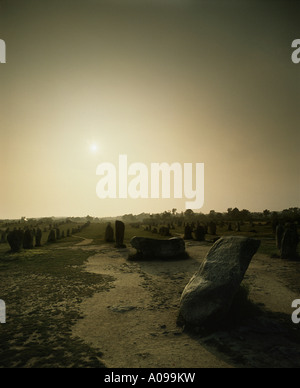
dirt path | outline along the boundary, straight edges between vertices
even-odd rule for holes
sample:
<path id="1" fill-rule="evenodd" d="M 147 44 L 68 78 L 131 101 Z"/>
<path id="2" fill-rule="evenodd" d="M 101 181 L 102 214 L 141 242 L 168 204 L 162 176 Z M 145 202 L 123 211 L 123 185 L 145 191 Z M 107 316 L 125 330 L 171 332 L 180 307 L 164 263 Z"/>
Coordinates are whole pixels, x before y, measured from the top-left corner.
<path id="1" fill-rule="evenodd" d="M 80 242 L 74 245 L 78 246 L 82 246 L 89 245 L 93 243 L 93 239 L 87 239 L 83 237 L 79 236 L 72 236 L 74 237 L 81 238 L 83 241 Z"/>
<path id="2" fill-rule="evenodd" d="M 260 319 L 234 333 L 219 332 L 205 338 L 190 335 L 176 326 L 180 297 L 182 290 L 198 267 L 211 245 L 190 242 L 186 244 L 190 259 L 183 261 L 161 262 L 135 262 L 127 261 L 128 249 L 119 250 L 106 246 L 98 247 L 99 253 L 89 258 L 85 271 L 113 276 L 115 280 L 112 287 L 108 292 L 96 294 L 81 304 L 81 308 L 84 318 L 75 325 L 73 334 L 103 352 L 103 360 L 108 367 L 123 367 L 127 368 L 154 367 L 200 368 L 207 367 L 234 367 L 245 364 L 250 367 L 265 366 L 270 362 L 271 366 L 276 365 L 273 353 L 269 361 L 264 354 L 280 344 L 282 353 L 290 351 L 291 357 L 282 358 L 282 354 L 278 354 L 278 366 L 290 365 L 298 360 L 297 346 L 293 349 L 293 343 L 287 343 L 284 330 L 280 324 Z M 279 276 L 282 272 L 282 261 L 255 255 L 244 280 L 250 285 L 250 296 L 253 301 L 262 305 L 273 313 L 291 314 L 291 302 L 298 297 L 297 293 L 286 287 L 285 283 L 290 277 Z M 288 263 L 285 272 L 293 272 L 295 263 Z M 275 336 L 283 337 L 283 343 Z M 266 344 L 266 350 L 262 345 L 262 339 Z"/>

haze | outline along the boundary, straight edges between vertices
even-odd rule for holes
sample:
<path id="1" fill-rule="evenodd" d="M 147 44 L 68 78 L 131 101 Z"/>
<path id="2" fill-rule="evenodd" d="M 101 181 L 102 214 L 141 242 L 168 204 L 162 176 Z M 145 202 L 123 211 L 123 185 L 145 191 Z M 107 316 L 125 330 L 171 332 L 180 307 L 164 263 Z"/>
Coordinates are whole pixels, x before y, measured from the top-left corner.
<path id="1" fill-rule="evenodd" d="M 299 170 L 299 120 L 300 66 L 291 61 L 293 39 L 299 38 L 299 3 L 292 1 L 129 1 L 65 0 L 37 1 L 1 0 L 0 5 L 0 38 L 6 42 L 6 64 L 0 64 L 0 171 L 1 175 L 0 218 L 59 216 L 90 216 L 101 217 L 144 212 L 157 213 L 174 208 L 185 211 L 185 199 L 101 199 L 96 196 L 97 165 L 104 162 L 117 163 L 120 154 L 127 154 L 129 163 L 205 163 L 205 202 L 201 212 L 226 211 L 230 206 L 252 211 L 277 210 L 299 206 L 300 191 Z"/>

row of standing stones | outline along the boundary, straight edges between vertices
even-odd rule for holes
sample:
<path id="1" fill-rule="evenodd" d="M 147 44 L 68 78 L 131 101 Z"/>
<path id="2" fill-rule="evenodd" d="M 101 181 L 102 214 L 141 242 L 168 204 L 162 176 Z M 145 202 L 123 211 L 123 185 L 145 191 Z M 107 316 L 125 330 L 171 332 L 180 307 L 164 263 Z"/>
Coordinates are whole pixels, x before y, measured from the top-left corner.
<path id="1" fill-rule="evenodd" d="M 238 236 L 225 236 L 217 239 L 204 259 L 198 271 L 194 274 L 181 295 L 179 311 L 178 324 L 191 328 L 214 325 L 224 319 L 230 310 L 232 303 L 252 259 L 260 245 L 260 240 Z M 186 225 L 184 238 L 178 237 L 163 240 L 141 237 L 132 237 L 131 246 L 136 249 L 137 253 L 128 259 L 136 259 L 155 260 L 182 259 L 187 257 L 185 249 L 185 238 L 189 239 L 190 226 Z M 282 258 L 290 258 L 297 247 L 298 242 L 297 229 L 291 223 L 284 228 L 277 227 L 276 238 L 278 248 L 283 252 Z M 116 248 L 125 248 L 124 242 L 125 224 L 120 221 L 115 221 L 115 240 L 112 225 L 108 225 L 105 232 L 105 241 L 111 243 L 116 241 Z M 12 242 L 12 237 L 25 247 L 31 247 L 32 235 L 27 231 L 13 231 L 7 237 L 8 242 Z M 205 230 L 201 229 L 201 224 L 196 226 L 202 240 Z M 41 236 L 41 231 L 36 231 L 36 242 Z M 53 233 L 53 229 L 49 235 L 50 240 Z"/>
<path id="2" fill-rule="evenodd" d="M 43 234 L 42 230 L 39 228 L 26 228 L 24 231 L 20 228 L 12 231 L 7 232 L 2 232 L 1 239 L 1 243 L 6 243 L 7 241 L 10 246 L 12 252 L 18 252 L 22 249 L 32 249 L 35 247 L 41 247 L 41 243 Z M 70 229 L 65 232 L 63 229 L 62 231 L 57 227 L 50 229 L 47 240 L 48 243 L 54 243 L 63 238 L 69 237 L 73 234 L 80 232 L 87 224 Z"/>
<path id="3" fill-rule="evenodd" d="M 21 229 L 16 229 L 8 233 L 6 239 L 10 246 L 12 252 L 18 252 L 22 249 L 20 248 L 28 249 L 32 249 L 34 246 L 39 247 L 41 246 L 42 232 L 43 231 L 39 228 L 35 231 L 32 230 L 28 228 L 24 231 Z M 34 242 L 34 237 L 35 239 L 35 245 Z"/>
<path id="4" fill-rule="evenodd" d="M 290 222 L 285 224 L 278 224 L 275 230 L 276 242 L 276 246 L 280 253 L 280 258 L 287 260 L 299 260 L 299 256 L 297 252 L 299 238 L 297 230 L 297 225 Z M 217 237 L 212 240 L 215 242 L 220 238 L 216 236 L 217 226 L 215 222 L 211 222 L 207 225 L 202 225 L 198 222 L 197 225 L 193 225 L 187 224 L 184 229 L 184 240 L 188 240 L 205 241 L 205 236 L 207 233 Z M 240 225 L 241 224 L 237 223 L 235 231 L 240 231 Z M 233 229 L 230 222 L 228 226 L 228 231 Z"/>

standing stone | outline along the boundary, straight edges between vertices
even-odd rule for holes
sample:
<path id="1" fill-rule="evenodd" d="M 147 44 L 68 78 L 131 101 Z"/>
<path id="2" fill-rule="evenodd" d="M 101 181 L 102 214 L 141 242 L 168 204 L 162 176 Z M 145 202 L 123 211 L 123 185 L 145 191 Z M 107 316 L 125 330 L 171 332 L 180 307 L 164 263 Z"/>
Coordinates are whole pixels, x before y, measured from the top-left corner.
<path id="1" fill-rule="evenodd" d="M 188 223 L 185 227 L 184 232 L 184 240 L 192 240 L 193 238 L 192 233 L 192 229 L 190 225 Z"/>
<path id="2" fill-rule="evenodd" d="M 124 240 L 125 228 L 125 224 L 121 221 L 116 220 L 115 223 L 115 227 L 116 243 L 116 247 L 119 248 L 126 248 L 126 245 L 123 244 Z"/>
<path id="3" fill-rule="evenodd" d="M 24 232 L 21 230 L 16 230 L 15 228 L 15 230 L 8 233 L 7 240 L 11 248 L 12 253 L 13 252 L 17 252 L 21 250 L 23 242 Z"/>
<path id="4" fill-rule="evenodd" d="M 249 238 L 237 236 L 227 236 L 219 239 L 211 248 L 199 269 L 194 275 L 183 291 L 181 298 L 180 305 L 179 321 L 191 327 L 195 326 L 197 327 L 220 321 L 226 316 L 231 306 L 234 297 L 247 270 L 253 256 L 256 252 L 260 244 L 260 241 Z"/>
<path id="5" fill-rule="evenodd" d="M 35 246 L 38 247 L 42 246 L 41 245 L 42 233 L 42 231 L 39 227 L 36 232 L 36 242 Z"/>
<path id="6" fill-rule="evenodd" d="M 288 225 L 287 225 L 282 238 L 281 247 L 281 258 L 284 259 L 290 259 L 292 260 L 297 258 L 297 247 L 299 239 L 298 236 L 297 232 L 297 228 L 295 224 L 290 224 Z"/>
<path id="7" fill-rule="evenodd" d="M 203 226 L 198 223 L 197 226 L 197 227 L 194 233 L 195 235 L 195 240 L 200 241 L 204 241 L 205 239 L 205 230 Z"/>
<path id="8" fill-rule="evenodd" d="M 216 229 L 217 227 L 215 222 L 211 221 L 209 224 L 209 234 L 214 235 L 216 235 Z"/>
<path id="9" fill-rule="evenodd" d="M 284 228 L 282 224 L 278 224 L 276 228 L 276 245 L 279 250 L 281 250 L 281 245 L 284 232 Z"/>
<path id="10" fill-rule="evenodd" d="M 159 230 L 159 234 L 162 236 L 166 237 L 171 236 L 170 232 L 169 227 L 162 226 Z"/>
<path id="11" fill-rule="evenodd" d="M 47 239 L 48 243 L 55 243 L 56 241 L 56 236 L 55 229 L 51 229 L 49 233 L 48 240 Z"/>
<path id="12" fill-rule="evenodd" d="M 23 243 L 23 248 L 26 249 L 33 249 L 33 240 L 34 238 L 33 233 L 30 229 L 26 229 L 24 234 Z"/>
<path id="13" fill-rule="evenodd" d="M 7 240 L 6 233 L 4 230 L 1 234 L 1 243 L 6 243 Z"/>
<path id="14" fill-rule="evenodd" d="M 114 232 L 112 227 L 110 223 L 109 223 L 106 228 L 105 233 L 105 242 L 112 243 L 110 242 L 114 242 Z"/>

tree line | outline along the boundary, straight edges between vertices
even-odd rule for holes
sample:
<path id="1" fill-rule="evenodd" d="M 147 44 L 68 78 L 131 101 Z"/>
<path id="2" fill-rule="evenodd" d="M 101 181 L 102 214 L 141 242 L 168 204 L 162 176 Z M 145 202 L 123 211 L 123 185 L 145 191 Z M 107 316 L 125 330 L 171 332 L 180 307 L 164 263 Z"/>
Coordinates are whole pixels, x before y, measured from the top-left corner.
<path id="1" fill-rule="evenodd" d="M 165 211 L 161 213 L 153 214 L 149 214 L 143 213 L 139 215 L 125 214 L 122 218 L 124 222 L 140 222 L 147 223 L 152 221 L 157 222 L 187 221 L 191 221 L 206 222 L 213 221 L 218 223 L 221 222 L 231 221 L 236 222 L 266 222 L 274 224 L 289 222 L 297 222 L 300 226 L 300 208 L 296 207 L 291 208 L 280 211 L 271 211 L 266 209 L 261 212 L 252 212 L 246 209 L 239 210 L 236 206 L 235 208 L 228 208 L 227 211 L 222 213 L 212 210 L 207 214 L 201 213 L 197 213 L 190 209 L 188 209 L 184 212 L 178 213 L 175 208 L 169 211 Z"/>

